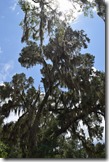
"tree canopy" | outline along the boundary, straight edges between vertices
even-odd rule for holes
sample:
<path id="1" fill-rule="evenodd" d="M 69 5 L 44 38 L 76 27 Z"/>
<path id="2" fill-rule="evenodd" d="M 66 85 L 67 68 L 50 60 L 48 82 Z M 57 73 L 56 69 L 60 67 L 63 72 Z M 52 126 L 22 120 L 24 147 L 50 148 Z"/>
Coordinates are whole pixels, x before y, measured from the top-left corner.
<path id="1" fill-rule="evenodd" d="M 41 90 L 40 84 L 37 90 L 34 84 L 34 78 L 31 77 L 27 78 L 25 73 L 15 74 L 10 82 L 4 82 L 4 84 L 0 86 L 0 121 L 1 125 L 0 130 L 1 133 L 0 138 L 1 144 L 4 146 L 3 151 L 7 151 L 4 157 L 13 158 L 105 158 L 105 144 L 99 143 L 94 145 L 94 137 L 98 140 L 102 140 L 103 132 L 102 122 L 105 117 L 105 73 L 94 69 L 94 56 L 89 53 L 81 53 L 81 49 L 87 47 L 90 40 L 84 30 L 76 31 L 78 30 L 73 30 L 70 24 L 67 20 L 61 20 L 60 17 L 61 13 L 53 6 L 51 0 L 32 0 L 36 5 L 31 5 L 28 1 L 20 0 L 19 4 L 25 15 L 20 25 L 22 26 L 23 32 L 21 42 L 25 42 L 26 46 L 21 51 L 18 60 L 23 67 L 28 68 L 41 64 L 40 73 L 41 71 L 41 82 L 43 85 L 43 90 Z M 97 14 L 105 21 L 105 5 L 103 1 L 96 0 L 92 3 L 87 0 L 82 0 L 76 1 L 74 2 L 80 4 L 81 8 L 84 13 L 95 6 L 97 7 Z M 19 115 L 18 120 L 14 122 L 4 123 L 4 119 L 10 116 L 11 111 L 12 112 Z M 44 44 L 44 40 L 47 34 L 49 37 L 48 43 Z M 75 0 L 69 0 L 73 3 Z"/>

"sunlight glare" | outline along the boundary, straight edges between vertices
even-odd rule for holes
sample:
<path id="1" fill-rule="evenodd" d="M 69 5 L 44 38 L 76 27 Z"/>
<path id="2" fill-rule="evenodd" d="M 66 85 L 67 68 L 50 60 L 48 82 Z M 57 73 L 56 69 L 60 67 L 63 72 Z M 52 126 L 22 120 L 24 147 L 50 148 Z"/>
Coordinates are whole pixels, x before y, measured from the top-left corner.
<path id="1" fill-rule="evenodd" d="M 60 18 L 63 19 L 64 19 L 64 16 L 67 16 L 67 17 L 71 16 L 71 19 L 69 19 L 69 23 L 72 19 L 72 18 L 77 20 L 77 19 L 81 13 L 82 12 L 77 12 L 81 10 L 79 4 L 75 4 L 76 8 L 75 9 L 74 5 L 73 5 L 75 2 L 72 4 L 70 1 L 66 0 L 57 0 L 59 11 L 61 11 L 63 15 L 63 17 Z"/>
<path id="2" fill-rule="evenodd" d="M 63 13 L 62 14 L 62 16 L 60 16 L 60 19 L 63 20 L 67 19 L 67 22 L 72 22 L 72 19 L 74 21 L 78 19 L 78 18 L 81 13 L 80 11 L 81 9 L 79 5 L 77 3 L 75 4 L 76 8 L 74 7 L 74 3 L 72 3 L 68 0 L 51 0 L 53 1 L 50 0 L 50 2 L 53 8 L 55 9 L 55 7 L 58 11 L 59 12 Z M 32 6 L 33 5 L 37 5 L 39 4 L 35 4 L 34 1 L 30 0 L 24 0 L 30 2 Z"/>
<path id="3" fill-rule="evenodd" d="M 66 0 L 57 0 L 58 5 L 60 9 L 60 11 L 65 12 L 69 10 L 70 9 L 72 9 L 72 5 L 70 1 Z"/>

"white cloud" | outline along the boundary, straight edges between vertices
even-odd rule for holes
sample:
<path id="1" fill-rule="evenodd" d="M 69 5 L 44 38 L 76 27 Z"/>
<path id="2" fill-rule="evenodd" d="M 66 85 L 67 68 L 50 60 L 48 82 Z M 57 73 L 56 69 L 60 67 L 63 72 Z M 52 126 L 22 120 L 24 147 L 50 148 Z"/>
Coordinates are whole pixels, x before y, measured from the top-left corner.
<path id="1" fill-rule="evenodd" d="M 10 113 L 9 117 L 5 118 L 4 121 L 5 124 L 11 122 L 16 122 L 22 114 L 18 115 L 18 114 L 17 112 L 16 116 L 14 112 L 10 112 Z"/>
<path id="2" fill-rule="evenodd" d="M 17 12 L 17 16 L 18 15 L 21 13 Z"/>
<path id="3" fill-rule="evenodd" d="M 13 12 L 14 10 L 15 12 L 15 10 L 17 6 L 17 2 L 18 1 L 14 0 L 12 7 L 11 5 L 10 8 Z"/>
<path id="4" fill-rule="evenodd" d="M 10 62 L 3 64 L 2 62 L 0 65 L 0 70 L 1 68 L 0 75 L 0 83 L 2 83 L 6 81 L 10 76 L 11 72 L 13 68 L 13 61 L 10 61 Z"/>
<path id="5" fill-rule="evenodd" d="M 3 15 L 2 14 L 1 19 L 4 19 L 6 17 Z"/>
<path id="6" fill-rule="evenodd" d="M 0 54 L 3 53 L 1 46 L 0 48 Z"/>
<path id="7" fill-rule="evenodd" d="M 0 82 L 0 86 L 4 86 L 6 85 L 2 82 Z"/>

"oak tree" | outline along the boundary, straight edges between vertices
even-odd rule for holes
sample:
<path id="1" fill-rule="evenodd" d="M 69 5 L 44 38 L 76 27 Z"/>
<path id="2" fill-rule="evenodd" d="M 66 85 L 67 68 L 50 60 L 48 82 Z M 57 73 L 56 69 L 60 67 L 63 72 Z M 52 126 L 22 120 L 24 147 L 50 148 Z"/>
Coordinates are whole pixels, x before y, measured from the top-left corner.
<path id="1" fill-rule="evenodd" d="M 8 155 L 9 157 L 38 158 L 97 158 L 102 156 L 98 156 L 98 149 L 102 152 L 99 144 L 95 147 L 93 142 L 95 138 L 102 141 L 103 133 L 103 127 L 100 125 L 105 117 L 105 73 L 94 69 L 94 56 L 88 53 L 81 53 L 81 49 L 87 47 L 90 40 L 87 35 L 83 30 L 77 31 L 72 29 L 69 23 L 59 19 L 60 14 L 56 8 L 54 8 L 50 1 L 44 0 L 34 0 L 35 5 L 32 5 L 26 1 L 20 0 L 19 3 L 26 16 L 21 23 L 23 30 L 23 35 L 21 41 L 26 43 L 26 46 L 22 49 L 18 60 L 23 67 L 28 68 L 41 64 L 40 73 L 41 71 L 41 82 L 43 85 L 43 92 L 40 87 L 37 90 L 34 84 L 34 79 L 31 77 L 27 78 L 24 73 L 14 75 L 11 82 L 6 82 L 0 86 L 0 101 L 1 129 L 1 133 L 0 140 L 8 144 Z M 3 119 L 7 118 L 12 111 L 19 116 L 18 121 L 7 123 L 3 123 Z M 47 33 L 48 35 L 48 42 L 44 43 Z M 85 3 L 86 1 L 81 1 L 81 3 Z M 102 157 L 105 157 L 104 153 Z"/>

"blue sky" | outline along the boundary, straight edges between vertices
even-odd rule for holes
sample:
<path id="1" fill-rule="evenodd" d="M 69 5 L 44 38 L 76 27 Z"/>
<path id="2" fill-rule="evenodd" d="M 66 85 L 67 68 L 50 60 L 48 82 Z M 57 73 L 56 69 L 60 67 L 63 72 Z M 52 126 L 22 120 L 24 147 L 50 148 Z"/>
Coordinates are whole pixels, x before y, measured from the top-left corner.
<path id="1" fill-rule="evenodd" d="M 28 69 L 28 70 L 22 67 L 18 61 L 19 54 L 24 45 L 25 44 L 21 44 L 22 29 L 19 25 L 24 15 L 19 6 L 17 5 L 16 4 L 16 0 L 0 0 L 0 83 L 4 82 L 5 81 L 10 81 L 13 75 L 17 73 L 22 73 L 22 72 L 26 73 L 27 76 L 33 76 L 34 79 L 35 77 L 35 84 L 37 88 L 40 82 L 40 66 Z M 100 18 L 95 14 L 94 13 L 94 18 L 86 17 L 82 16 L 84 15 L 79 16 L 79 17 L 76 22 L 72 25 L 73 29 L 75 29 L 79 30 L 83 29 L 88 36 L 91 40 L 87 49 L 82 51 L 82 53 L 86 53 L 87 52 L 93 54 L 95 57 L 95 63 L 94 65 L 96 69 L 103 71 L 105 71 L 105 25 L 102 19 Z"/>

